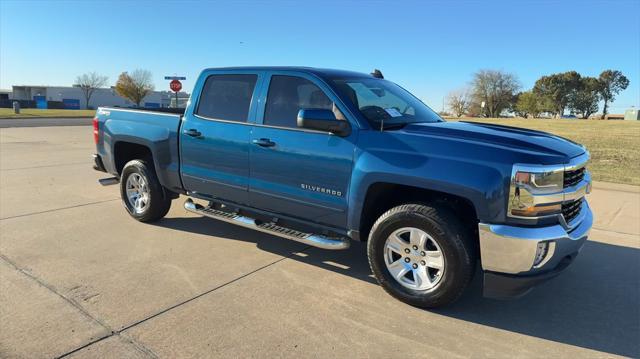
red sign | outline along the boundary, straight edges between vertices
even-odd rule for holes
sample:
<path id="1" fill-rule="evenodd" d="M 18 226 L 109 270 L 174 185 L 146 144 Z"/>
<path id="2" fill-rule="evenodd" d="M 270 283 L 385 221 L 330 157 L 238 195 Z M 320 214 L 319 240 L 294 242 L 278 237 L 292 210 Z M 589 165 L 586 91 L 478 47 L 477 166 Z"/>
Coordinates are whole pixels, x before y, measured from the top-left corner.
<path id="1" fill-rule="evenodd" d="M 170 89 L 175 92 L 179 92 L 182 88 L 182 85 L 180 81 L 175 79 L 170 82 Z"/>

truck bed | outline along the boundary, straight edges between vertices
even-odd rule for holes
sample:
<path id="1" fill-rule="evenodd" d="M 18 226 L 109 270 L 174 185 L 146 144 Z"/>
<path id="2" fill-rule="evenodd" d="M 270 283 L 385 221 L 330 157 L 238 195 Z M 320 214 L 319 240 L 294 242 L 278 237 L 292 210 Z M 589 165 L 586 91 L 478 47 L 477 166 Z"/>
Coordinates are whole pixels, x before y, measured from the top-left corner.
<path id="1" fill-rule="evenodd" d="M 167 188 L 180 192 L 182 188 L 179 172 L 179 156 L 178 141 L 181 119 L 184 109 L 132 109 L 105 107 L 99 107 L 96 113 L 99 129 L 101 136 L 97 145 L 98 153 L 102 159 L 105 168 L 108 172 L 118 176 L 124 164 L 113 159 L 122 157 L 118 155 L 118 151 L 123 150 L 131 153 L 132 146 L 136 146 L 140 149 L 145 149 L 154 154 L 153 162 L 161 184 Z M 169 113 L 170 111 L 179 113 Z"/>
<path id="2" fill-rule="evenodd" d="M 149 112 L 166 113 L 173 114 L 184 115 L 185 109 L 186 108 L 138 108 L 134 109 L 131 110 L 135 110 Z M 122 108 L 126 111 L 127 109 Z"/>

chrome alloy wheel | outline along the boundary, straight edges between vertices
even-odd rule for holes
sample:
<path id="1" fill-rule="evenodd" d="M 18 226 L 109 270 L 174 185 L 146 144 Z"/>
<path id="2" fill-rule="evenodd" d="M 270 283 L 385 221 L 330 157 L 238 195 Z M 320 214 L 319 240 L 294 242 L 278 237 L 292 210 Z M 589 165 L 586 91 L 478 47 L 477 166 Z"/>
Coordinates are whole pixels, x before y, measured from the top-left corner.
<path id="1" fill-rule="evenodd" d="M 445 265 L 443 254 L 437 242 L 427 233 L 421 229 L 410 227 L 404 227 L 395 231 L 387 238 L 384 249 L 385 264 L 392 277 L 400 284 L 406 288 L 414 290 L 427 290 L 436 286 L 440 281 L 444 273 Z"/>
<path id="2" fill-rule="evenodd" d="M 127 179 L 126 186 L 126 193 L 128 201 L 133 210 L 137 213 L 141 213 L 145 210 L 149 203 L 150 193 L 149 186 L 147 182 L 140 174 L 136 173 L 132 173 Z"/>

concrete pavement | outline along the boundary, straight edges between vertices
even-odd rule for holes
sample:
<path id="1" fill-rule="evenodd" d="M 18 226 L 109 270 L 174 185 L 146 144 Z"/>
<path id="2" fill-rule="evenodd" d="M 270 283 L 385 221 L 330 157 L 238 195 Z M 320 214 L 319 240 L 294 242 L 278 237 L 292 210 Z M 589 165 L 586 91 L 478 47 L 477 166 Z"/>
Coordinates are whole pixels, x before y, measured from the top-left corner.
<path id="1" fill-rule="evenodd" d="M 589 199 L 597 219 L 591 238 L 574 264 L 564 274 L 517 301 L 498 301 L 481 298 L 479 274 L 460 301 L 447 309 L 425 311 L 405 305 L 388 296 L 374 281 L 367 264 L 364 246 L 356 242 L 348 251 L 330 252 L 192 215 L 181 208 L 182 199 L 175 201 L 167 218 L 153 225 L 131 221 L 120 204 L 117 186 L 101 187 L 95 181 L 102 176 L 91 169 L 92 138 L 90 126 L 0 129 L 0 357 L 50 357 L 65 356 L 86 358 L 211 357 L 514 357 L 569 356 L 592 357 L 628 356 L 640 358 L 640 188 L 598 183 Z"/>
<path id="2" fill-rule="evenodd" d="M 92 125 L 92 118 L 85 118 L 79 117 L 81 118 L 18 118 L 16 119 L 0 118 L 0 128 L 30 127 L 59 126 L 73 126 Z"/>

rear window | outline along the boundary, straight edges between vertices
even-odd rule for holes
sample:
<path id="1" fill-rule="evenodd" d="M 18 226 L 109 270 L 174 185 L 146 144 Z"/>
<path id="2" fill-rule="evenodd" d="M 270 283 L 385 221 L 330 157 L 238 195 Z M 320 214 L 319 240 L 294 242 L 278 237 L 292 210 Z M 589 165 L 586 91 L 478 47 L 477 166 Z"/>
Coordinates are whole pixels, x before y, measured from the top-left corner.
<path id="1" fill-rule="evenodd" d="M 204 85 L 200 99 L 196 110 L 196 114 L 207 118 L 238 122 L 247 122 L 251 100 L 257 79 L 257 75 L 251 74 L 232 74 L 228 75 L 212 75 L 208 77 Z"/>

